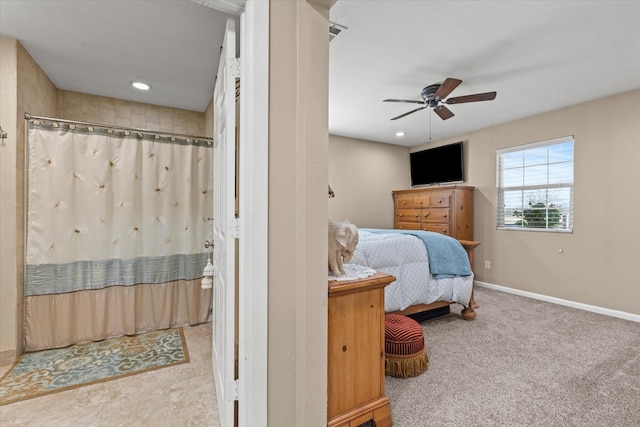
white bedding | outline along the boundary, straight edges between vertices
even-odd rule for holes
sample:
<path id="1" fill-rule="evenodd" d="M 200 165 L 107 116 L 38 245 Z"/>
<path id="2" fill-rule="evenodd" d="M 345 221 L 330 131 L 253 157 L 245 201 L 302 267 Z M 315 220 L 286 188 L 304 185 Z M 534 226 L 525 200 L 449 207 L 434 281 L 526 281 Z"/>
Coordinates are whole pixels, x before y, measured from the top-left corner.
<path id="1" fill-rule="evenodd" d="M 435 280 L 430 272 L 428 254 L 423 242 L 415 236 L 402 234 L 380 234 L 359 230 L 359 240 L 352 263 L 366 266 L 376 270 L 395 276 L 396 280 L 385 288 L 385 312 L 403 310 L 414 304 L 429 304 L 438 300 L 455 302 L 468 306 L 471 295 L 473 280 L 473 276 L 458 276 Z"/>

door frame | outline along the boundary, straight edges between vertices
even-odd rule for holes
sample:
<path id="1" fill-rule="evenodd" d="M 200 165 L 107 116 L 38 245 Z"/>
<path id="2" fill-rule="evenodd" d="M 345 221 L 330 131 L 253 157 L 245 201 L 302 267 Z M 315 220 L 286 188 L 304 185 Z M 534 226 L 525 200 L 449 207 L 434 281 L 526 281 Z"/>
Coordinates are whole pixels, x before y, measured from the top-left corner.
<path id="1" fill-rule="evenodd" d="M 239 317 L 239 386 L 238 425 L 242 427 L 267 426 L 268 304 L 268 222 L 269 90 L 269 2 L 248 0 L 241 18 L 240 29 L 240 50 L 241 54 L 240 81 L 240 131 L 239 196 L 241 237 L 239 243 Z"/>

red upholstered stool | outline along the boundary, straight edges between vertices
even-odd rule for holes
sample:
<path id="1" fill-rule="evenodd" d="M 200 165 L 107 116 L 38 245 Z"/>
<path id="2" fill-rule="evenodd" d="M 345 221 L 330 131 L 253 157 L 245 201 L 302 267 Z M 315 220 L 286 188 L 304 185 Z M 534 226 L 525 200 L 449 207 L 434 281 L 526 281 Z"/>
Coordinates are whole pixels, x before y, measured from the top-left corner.
<path id="1" fill-rule="evenodd" d="M 408 317 L 396 314 L 385 314 L 385 375 L 404 378 L 417 376 L 424 372 L 428 367 L 428 358 L 424 343 L 424 338 L 423 331 L 419 323 Z"/>

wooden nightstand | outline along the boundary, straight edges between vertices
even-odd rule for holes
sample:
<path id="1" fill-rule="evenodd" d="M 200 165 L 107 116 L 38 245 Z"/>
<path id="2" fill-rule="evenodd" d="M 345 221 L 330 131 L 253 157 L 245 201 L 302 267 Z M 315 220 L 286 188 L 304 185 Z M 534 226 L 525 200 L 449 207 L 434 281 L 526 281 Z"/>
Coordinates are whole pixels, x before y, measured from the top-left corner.
<path id="1" fill-rule="evenodd" d="M 364 279 L 349 281 L 329 281 L 328 324 L 328 427 L 356 427 L 373 420 L 377 427 L 388 427 L 392 426 L 390 404 L 384 393 L 384 288 L 396 279 L 392 276 L 381 272 Z"/>

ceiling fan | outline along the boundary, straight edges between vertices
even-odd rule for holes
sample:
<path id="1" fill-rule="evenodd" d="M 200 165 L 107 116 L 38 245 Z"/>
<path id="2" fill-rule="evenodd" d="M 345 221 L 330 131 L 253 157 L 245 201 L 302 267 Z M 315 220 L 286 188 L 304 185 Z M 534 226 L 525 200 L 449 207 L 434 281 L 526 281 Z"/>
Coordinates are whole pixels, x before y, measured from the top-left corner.
<path id="1" fill-rule="evenodd" d="M 426 87 L 421 91 L 422 101 L 393 99 L 386 99 L 382 102 L 393 102 L 421 104 L 422 106 L 393 118 L 391 120 L 399 119 L 415 112 L 431 107 L 442 120 L 449 119 L 455 115 L 442 103 L 448 105 L 472 102 L 493 100 L 496 96 L 496 91 L 449 98 L 444 100 L 456 87 L 462 83 L 462 80 L 452 78 L 448 78 L 441 84 L 433 84 Z"/>

